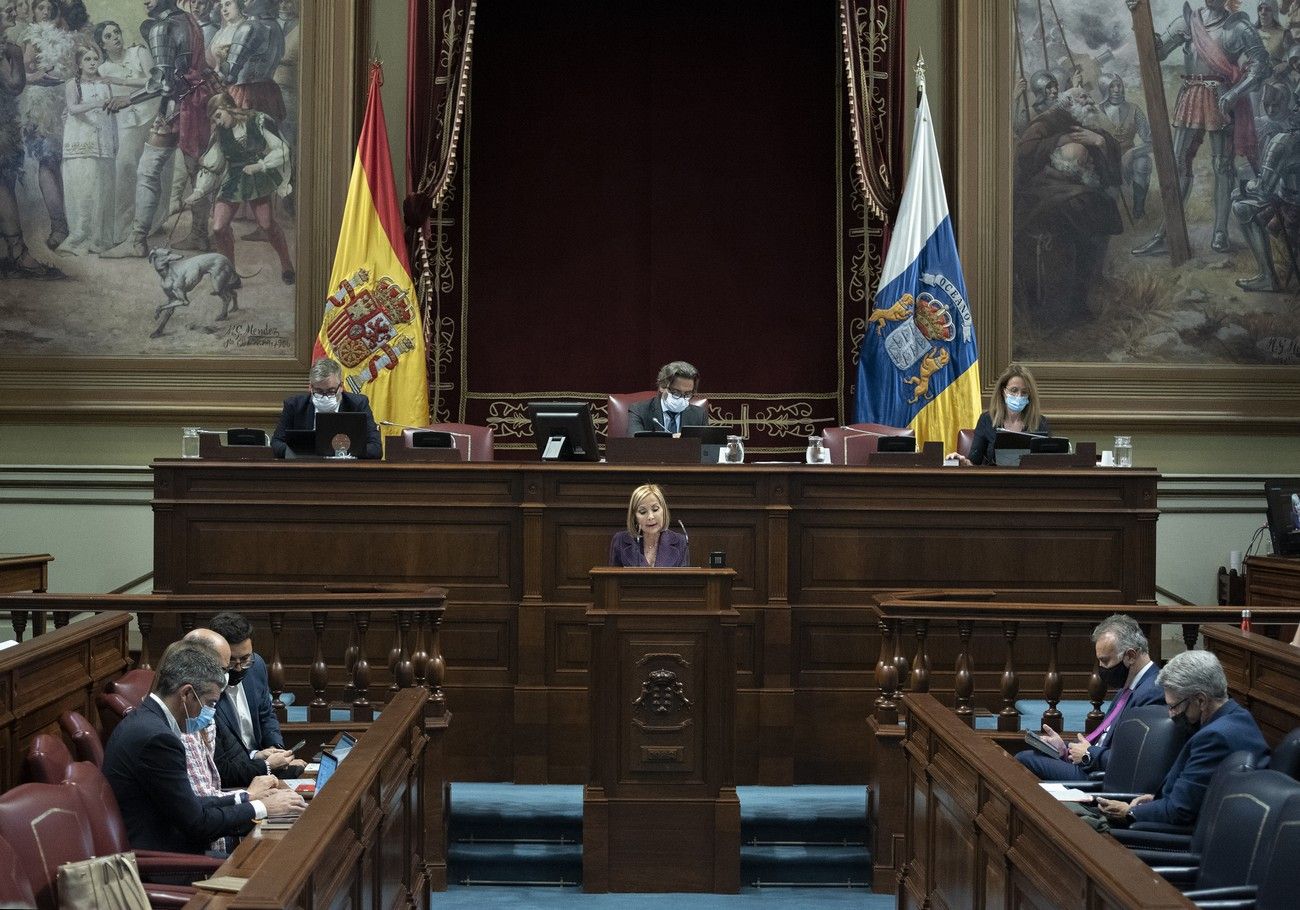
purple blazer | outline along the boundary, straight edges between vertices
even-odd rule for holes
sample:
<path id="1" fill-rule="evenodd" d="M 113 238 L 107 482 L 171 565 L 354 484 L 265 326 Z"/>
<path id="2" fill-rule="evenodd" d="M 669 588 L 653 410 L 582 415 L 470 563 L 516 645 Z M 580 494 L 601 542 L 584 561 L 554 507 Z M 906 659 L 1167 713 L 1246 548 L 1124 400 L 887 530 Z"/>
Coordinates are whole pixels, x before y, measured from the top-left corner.
<path id="1" fill-rule="evenodd" d="M 647 567 L 640 540 L 624 530 L 616 533 L 612 538 L 609 551 L 609 565 L 613 567 L 629 567 L 634 568 Z M 684 567 L 689 565 L 688 540 L 686 536 L 677 532 L 665 529 L 661 533 L 656 556 L 656 567 Z"/>

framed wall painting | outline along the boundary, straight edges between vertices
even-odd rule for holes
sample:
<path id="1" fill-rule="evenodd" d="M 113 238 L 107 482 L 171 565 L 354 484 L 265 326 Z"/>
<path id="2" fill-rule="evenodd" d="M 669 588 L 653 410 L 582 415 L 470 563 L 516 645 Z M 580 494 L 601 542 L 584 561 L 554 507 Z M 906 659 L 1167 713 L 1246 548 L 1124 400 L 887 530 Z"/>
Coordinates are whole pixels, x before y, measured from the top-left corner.
<path id="1" fill-rule="evenodd" d="M 1300 416 L 1300 267 L 1293 266 L 1284 236 L 1291 217 L 1261 218 L 1279 280 L 1276 289 L 1251 286 L 1260 269 L 1250 235 L 1232 204 L 1254 189 L 1258 158 L 1217 143 L 1208 119 L 1194 148 L 1184 85 L 1213 78 L 1188 70 L 1181 44 L 1156 62 L 1170 122 L 1162 125 L 1175 161 L 1188 161 L 1192 178 L 1183 207 L 1190 255 L 1179 264 L 1161 244 L 1150 245 L 1166 220 L 1155 157 L 1160 144 L 1158 114 L 1139 131 L 1132 122 L 1150 108 L 1133 17 L 1149 15 L 1159 36 L 1182 16 L 1182 0 L 1141 0 L 1135 12 L 1122 0 L 1001 0 L 995 3 L 954 3 L 949 7 L 953 29 L 951 96 L 958 243 L 976 314 L 986 392 L 1010 361 L 1026 362 L 1034 371 L 1053 418 L 1068 427 L 1107 425 L 1183 430 L 1292 430 Z M 1239 29 L 1244 47 L 1261 31 L 1254 6 L 1235 18 L 1220 0 L 1190 4 L 1211 40 L 1224 26 Z M 1277 91 L 1278 73 L 1262 64 L 1259 84 L 1243 95 L 1258 106 L 1259 152 L 1270 137 L 1263 104 Z M 1247 69 L 1248 55 L 1241 51 L 1232 61 Z"/>
<path id="2" fill-rule="evenodd" d="M 1 0 L 0 121 L 17 125 L 0 135 L 0 366 L 8 380 L 0 415 L 13 420 L 95 420 L 122 416 L 139 422 L 233 418 L 269 412 L 306 375 L 355 149 L 359 49 L 364 46 L 364 0 L 179 0 L 157 3 L 151 15 L 138 0 Z M 173 42 L 200 44 L 191 66 L 160 97 L 148 99 L 153 56 L 141 23 L 161 15 L 175 18 Z M 251 45 L 262 50 L 249 56 L 231 49 Z"/>

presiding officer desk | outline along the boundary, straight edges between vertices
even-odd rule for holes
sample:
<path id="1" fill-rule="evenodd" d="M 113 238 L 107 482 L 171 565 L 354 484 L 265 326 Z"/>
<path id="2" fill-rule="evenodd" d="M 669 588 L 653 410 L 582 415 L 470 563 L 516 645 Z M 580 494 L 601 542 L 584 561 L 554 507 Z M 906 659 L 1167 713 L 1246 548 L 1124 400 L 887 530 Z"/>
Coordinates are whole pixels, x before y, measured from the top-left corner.
<path id="1" fill-rule="evenodd" d="M 920 588 L 982 589 L 1017 602 L 1154 603 L 1157 472 L 1151 469 L 882 468 L 762 464 L 698 466 L 510 463 L 254 462 L 179 459 L 154 461 L 155 589 L 159 593 L 288 592 L 352 585 L 437 584 L 449 590 L 442 631 L 448 705 L 458 718 L 447 743 L 451 779 L 585 782 L 589 752 L 587 701 L 589 569 L 606 563 L 610 536 L 625 525 L 629 492 L 648 480 L 664 486 L 674 523 L 684 522 L 694 565 L 705 565 L 711 551 L 725 551 L 740 619 L 737 636 L 736 773 L 737 783 L 845 783 L 866 781 L 865 719 L 874 696 L 879 629 L 865 608 L 876 594 Z M 1062 644 L 1061 667 L 1068 691 L 1083 691 L 1094 660 L 1087 637 Z M 975 645 L 982 690 L 995 690 L 1005 643 L 991 635 Z M 284 659 L 290 689 L 304 690 L 312 659 L 307 635 L 298 654 L 290 635 Z M 931 642 L 931 656 L 946 661 L 944 642 Z"/>

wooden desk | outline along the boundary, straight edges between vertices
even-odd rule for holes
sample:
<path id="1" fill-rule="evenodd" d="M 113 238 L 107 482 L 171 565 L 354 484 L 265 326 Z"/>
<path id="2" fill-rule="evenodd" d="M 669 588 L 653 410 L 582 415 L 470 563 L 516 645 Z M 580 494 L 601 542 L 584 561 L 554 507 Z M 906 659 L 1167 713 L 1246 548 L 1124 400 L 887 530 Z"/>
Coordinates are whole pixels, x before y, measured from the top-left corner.
<path id="1" fill-rule="evenodd" d="M 1223 666 L 1227 678 L 1230 695 L 1250 711 L 1271 747 L 1290 731 L 1300 726 L 1300 648 L 1256 632 L 1244 632 L 1235 624 L 1208 624 L 1201 627 L 1206 649 L 1214 652 Z"/>
<path id="2" fill-rule="evenodd" d="M 0 593 L 32 592 L 42 593 L 48 590 L 48 565 L 54 558 L 48 554 L 0 554 Z"/>
<path id="3" fill-rule="evenodd" d="M 771 465 L 705 466 L 550 465 L 500 462 L 436 464 L 227 463 L 180 459 L 155 461 L 155 590 L 179 593 L 318 590 L 322 584 L 429 583 L 451 589 L 443 629 L 448 701 L 458 718 L 448 744 L 453 779 L 581 783 L 587 779 L 589 749 L 587 708 L 589 569 L 606 563 L 610 535 L 625 525 L 628 494 L 647 480 L 664 485 L 674 518 L 685 522 L 696 564 L 718 549 L 737 572 L 732 599 L 740 617 L 737 635 L 736 776 L 737 783 L 866 782 L 867 756 L 860 720 L 870 712 L 880 633 L 863 608 L 875 594 L 919 587 L 996 589 L 1006 599 L 1025 602 L 1154 603 L 1157 474 L 1152 470 L 934 469 Z M 312 657 L 286 655 L 286 663 L 308 666 Z"/>
<path id="4" fill-rule="evenodd" d="M 907 695 L 906 772 L 907 824 L 902 842 L 898 907 L 1026 908 L 1075 907 L 1150 910 L 1193 907 L 1192 903 L 1120 843 L 1092 829 L 1039 787 L 1037 780 L 1008 754 L 974 732 L 930 695 Z"/>
<path id="5" fill-rule="evenodd" d="M 430 788 L 443 786 L 432 774 L 422 726 L 427 694 L 417 688 L 397 692 L 381 716 L 360 739 L 322 793 L 312 800 L 303 816 L 287 831 L 269 831 L 245 838 L 217 874 L 249 878 L 239 895 L 202 892 L 185 906 L 190 910 L 290 910 L 314 910 L 338 906 L 429 907 L 430 883 L 440 877 L 445 885 L 445 856 L 437 860 L 430 852 L 430 825 L 425 820 L 423 805 Z"/>

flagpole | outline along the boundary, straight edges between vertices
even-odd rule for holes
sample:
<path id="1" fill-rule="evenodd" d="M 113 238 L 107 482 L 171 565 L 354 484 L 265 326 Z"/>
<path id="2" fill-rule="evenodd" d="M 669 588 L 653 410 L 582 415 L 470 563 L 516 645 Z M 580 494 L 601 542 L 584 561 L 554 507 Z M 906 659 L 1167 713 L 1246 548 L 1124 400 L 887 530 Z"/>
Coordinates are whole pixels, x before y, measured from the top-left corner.
<path id="1" fill-rule="evenodd" d="M 916 85 L 916 104 L 918 108 L 925 92 L 925 63 L 922 51 L 918 51 L 918 56 L 913 68 L 914 78 Z"/>

